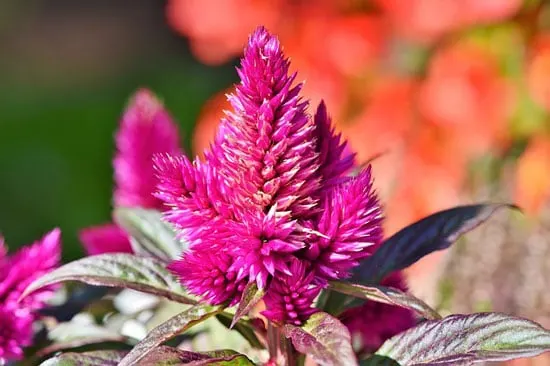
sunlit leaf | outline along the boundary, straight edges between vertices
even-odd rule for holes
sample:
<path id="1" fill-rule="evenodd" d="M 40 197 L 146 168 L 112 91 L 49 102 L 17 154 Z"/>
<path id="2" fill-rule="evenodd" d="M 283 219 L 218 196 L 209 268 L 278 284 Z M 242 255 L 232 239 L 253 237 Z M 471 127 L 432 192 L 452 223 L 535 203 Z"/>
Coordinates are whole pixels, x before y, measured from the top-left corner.
<path id="1" fill-rule="evenodd" d="M 37 279 L 26 288 L 22 296 L 23 297 L 45 286 L 66 281 L 80 281 L 91 285 L 128 288 L 164 297 L 177 302 L 191 304 L 196 302 L 188 296 L 176 277 L 167 270 L 165 263 L 153 258 L 147 258 L 125 253 L 118 253 L 114 254 L 105 254 L 87 257 L 67 264 Z"/>
<path id="2" fill-rule="evenodd" d="M 255 306 L 262 299 L 265 294 L 263 290 L 258 288 L 255 282 L 249 282 L 245 288 L 235 314 L 231 323 L 230 328 L 233 328 L 235 324 Z"/>
<path id="3" fill-rule="evenodd" d="M 326 313 L 319 312 L 312 315 L 306 323 L 300 327 L 292 325 L 284 325 L 284 333 L 287 338 L 290 338 L 295 348 L 301 353 L 309 355 L 320 365 L 328 365 L 351 366 L 357 365 L 357 361 L 351 345 L 351 338 L 348 329 L 337 319 Z"/>
<path id="4" fill-rule="evenodd" d="M 470 365 L 478 362 L 493 361 L 502 361 L 525 357 L 532 357 L 550 350 L 550 331 L 531 321 L 499 313 L 481 313 L 468 315 L 452 315 L 442 320 L 433 320 L 427 321 L 396 336 L 386 341 L 376 353 L 379 359 L 365 364 L 372 365 L 379 365 L 384 357 L 391 359 L 402 365 L 412 366 L 428 365 L 449 366 Z"/>
<path id="5" fill-rule="evenodd" d="M 161 344 L 179 334 L 184 332 L 193 326 L 221 312 L 223 308 L 218 306 L 202 305 L 196 305 L 177 315 L 151 330 L 147 337 L 140 341 L 120 363 L 119 366 L 127 366 L 134 365 L 145 357 L 150 352 Z"/>
<path id="6" fill-rule="evenodd" d="M 379 286 L 364 286 L 357 284 L 335 281 L 331 281 L 329 288 L 332 290 L 352 296 L 364 299 L 392 305 L 398 306 L 412 310 L 416 312 L 423 317 L 427 319 L 440 319 L 441 317 L 438 313 L 423 301 L 411 295 L 394 288 Z"/>
<path id="7" fill-rule="evenodd" d="M 401 230 L 385 241 L 377 251 L 354 269 L 353 281 L 365 284 L 375 284 L 392 272 L 406 268 L 426 255 L 438 250 L 446 249 L 465 233 L 472 230 L 492 216 L 496 211 L 502 208 L 515 208 L 515 206 L 504 204 L 477 204 L 457 207 L 435 213 Z"/>
<path id="8" fill-rule="evenodd" d="M 168 262 L 178 258 L 187 247 L 187 243 L 176 238 L 176 234 L 174 228 L 168 223 L 162 220 L 162 213 L 151 209 L 123 207 L 119 207 L 114 210 L 114 218 L 118 225 L 121 227 L 130 235 L 132 248 L 136 254 L 158 258 L 163 261 Z"/>
<path id="9" fill-rule="evenodd" d="M 120 360 L 121 360 L 128 351 L 101 350 L 103 351 L 93 351 L 81 353 L 63 353 L 47 360 L 40 364 L 40 366 L 116 366 Z"/>

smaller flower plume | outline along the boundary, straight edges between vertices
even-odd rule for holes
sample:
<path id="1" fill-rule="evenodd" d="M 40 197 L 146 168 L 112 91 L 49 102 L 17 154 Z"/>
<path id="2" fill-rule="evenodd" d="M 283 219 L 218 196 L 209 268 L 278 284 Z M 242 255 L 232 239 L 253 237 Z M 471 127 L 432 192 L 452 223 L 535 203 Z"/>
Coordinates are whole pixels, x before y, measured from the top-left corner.
<path id="1" fill-rule="evenodd" d="M 20 297 L 24 290 L 31 282 L 59 265 L 61 252 L 60 241 L 60 229 L 54 229 L 40 240 L 29 246 L 22 248 L 11 257 L 7 255 L 7 250 L 2 243 L 4 239 L 0 238 L 0 360 L 18 360 L 23 358 L 23 348 L 31 345 L 33 334 L 32 324 L 38 317 L 37 311 L 44 307 L 45 303 L 53 294 L 53 287 L 47 287 L 35 292 L 19 301 Z"/>
<path id="2" fill-rule="evenodd" d="M 117 150 L 114 160 L 114 178 L 115 182 L 114 201 L 115 206 L 152 208 L 162 210 L 164 206 L 162 201 L 156 198 L 152 194 L 156 188 L 157 181 L 153 169 L 152 158 L 155 153 L 171 153 L 176 154 L 180 152 L 178 128 L 159 100 L 149 91 L 143 88 L 135 93 L 121 119 L 120 126 L 115 138 Z M 92 255 L 110 252 L 132 252 L 130 242 L 126 234 L 113 223 L 99 226 L 87 228 L 81 231 L 79 236 L 88 254 Z"/>
<path id="3" fill-rule="evenodd" d="M 194 251 L 185 256 L 185 260 L 174 261 L 168 268 L 175 273 L 185 273 L 188 275 L 182 277 L 183 284 L 187 287 L 190 292 L 194 294 L 200 294 L 202 298 L 212 304 L 217 305 L 229 301 L 231 305 L 235 304 L 238 300 L 247 283 L 247 278 L 238 280 L 236 271 L 231 269 L 234 259 L 229 251 L 219 250 L 208 250 Z"/>
<path id="4" fill-rule="evenodd" d="M 314 300 L 320 292 L 321 288 L 313 284 L 314 274 L 308 267 L 308 263 L 303 261 L 294 260 L 290 266 L 290 274 L 281 276 L 274 279 L 264 299 L 267 309 L 261 313 L 271 320 L 277 323 L 284 323 L 296 325 L 300 325 L 308 319 L 310 316 L 318 310 L 311 306 Z"/>
<path id="5" fill-rule="evenodd" d="M 324 202 L 321 215 L 317 225 L 317 230 L 321 235 L 307 250 L 306 257 L 315 263 L 315 269 L 319 278 L 328 280 L 348 277 L 350 270 L 358 264 L 360 260 L 370 255 L 372 251 L 367 248 L 380 244 L 383 234 L 381 225 L 382 215 L 380 205 L 372 187 L 371 168 L 369 167 L 356 177 L 351 178 L 333 188 Z"/>
<path id="6" fill-rule="evenodd" d="M 411 310 L 396 306 L 384 304 L 372 301 L 367 301 L 364 305 L 353 308 L 346 311 L 340 316 L 340 320 L 347 326 L 354 341 L 353 343 L 360 345 L 360 352 L 366 352 L 371 353 L 375 351 L 388 339 L 414 326 L 415 324 L 415 317 Z M 398 289 L 402 291 L 407 291 L 406 282 L 401 272 L 395 272 L 382 281 L 381 285 Z"/>
<path id="7" fill-rule="evenodd" d="M 345 278 L 360 259 L 369 255 L 371 247 L 381 240 L 381 211 L 372 184 L 370 168 L 353 178 L 346 175 L 354 164 L 354 155 L 348 151 L 346 142 L 333 129 L 324 104 L 320 105 L 314 118 L 307 113 L 308 103 L 300 98 L 301 84 L 293 85 L 297 74 L 289 74 L 289 61 L 284 57 L 279 40 L 260 27 L 251 35 L 238 71 L 241 82 L 228 98 L 233 108 L 222 121 L 215 141 L 202 161 L 197 159 L 192 162 L 185 156 L 160 154 L 153 159 L 158 178 L 156 197 L 171 208 L 164 215 L 190 244 L 189 250 L 169 266 L 190 292 L 212 303 L 233 303 L 239 302 L 243 286 L 254 281 L 258 288 L 266 290 L 266 316 L 275 322 L 301 324 L 313 311 L 311 304 L 327 280 Z"/>

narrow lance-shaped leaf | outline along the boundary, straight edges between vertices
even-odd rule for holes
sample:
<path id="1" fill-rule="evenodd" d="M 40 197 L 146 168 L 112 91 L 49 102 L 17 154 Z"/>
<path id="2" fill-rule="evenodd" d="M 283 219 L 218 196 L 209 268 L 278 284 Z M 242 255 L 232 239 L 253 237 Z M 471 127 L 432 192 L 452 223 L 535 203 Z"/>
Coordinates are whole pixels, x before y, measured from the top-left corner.
<path id="1" fill-rule="evenodd" d="M 68 281 L 80 281 L 91 285 L 128 288 L 164 297 L 181 303 L 192 304 L 197 302 L 189 297 L 181 286 L 177 278 L 170 273 L 165 267 L 165 263 L 153 258 L 146 258 L 124 253 L 105 254 L 87 257 L 67 264 L 37 279 L 27 287 L 21 297 L 25 296 L 45 286 Z"/>
<path id="2" fill-rule="evenodd" d="M 154 349 L 145 356 L 139 363 L 141 365 L 161 366 L 174 365 L 185 365 L 187 364 L 195 366 L 207 365 L 228 366 L 245 366 L 254 365 L 246 356 L 231 350 L 224 350 L 201 353 L 188 351 L 166 346 L 161 346 Z"/>
<path id="3" fill-rule="evenodd" d="M 287 338 L 290 338 L 295 348 L 300 352 L 311 356 L 318 364 L 322 365 L 357 366 L 357 361 L 351 345 L 351 338 L 348 329 L 337 319 L 326 313 L 319 312 L 312 315 L 303 326 L 284 325 L 284 333 Z"/>
<path id="4" fill-rule="evenodd" d="M 470 365 L 478 362 L 495 361 L 504 361 L 518 358 L 535 356 L 550 350 L 550 331 L 543 328 L 538 324 L 529 320 L 498 313 L 479 313 L 468 315 L 452 315 L 442 320 L 435 320 L 427 321 L 396 336 L 385 342 L 375 355 L 379 358 L 365 364 L 370 365 L 381 364 L 380 360 L 384 358 L 393 360 L 402 365 L 413 366 L 427 365 L 450 366 Z"/>
<path id="5" fill-rule="evenodd" d="M 187 244 L 177 238 L 173 227 L 168 223 L 162 220 L 162 213 L 156 210 L 140 208 L 119 207 L 114 210 L 114 218 L 118 225 L 124 229 L 131 237 L 130 242 L 135 253 L 146 256 L 154 257 L 163 261 L 168 262 L 175 259 L 187 248 Z"/>
<path id="6" fill-rule="evenodd" d="M 392 272 L 406 268 L 426 255 L 438 250 L 446 249 L 452 244 L 463 234 L 475 228 L 485 221 L 501 208 L 517 208 L 508 204 L 477 204 L 473 205 L 461 206 L 435 213 L 401 230 L 385 241 L 375 253 L 354 269 L 353 281 L 362 283 L 375 284 Z"/>
<path id="7" fill-rule="evenodd" d="M 184 332 L 193 326 L 221 312 L 223 308 L 218 306 L 202 305 L 195 305 L 158 326 L 150 331 L 148 335 L 133 348 L 119 364 L 119 366 L 127 366 L 134 365 L 145 357 L 150 352 L 158 346 L 177 335 Z"/>
<path id="8" fill-rule="evenodd" d="M 235 324 L 255 306 L 262 299 L 265 294 L 263 290 L 258 288 L 255 282 L 249 282 L 245 288 L 235 314 L 231 323 L 230 328 L 233 328 Z"/>
<path id="9" fill-rule="evenodd" d="M 364 286 L 356 284 L 335 281 L 331 281 L 329 287 L 331 290 L 352 296 L 364 299 L 397 306 L 413 310 L 426 319 L 441 319 L 441 316 L 433 309 L 423 301 L 411 295 L 394 288 L 379 286 Z"/>
<path id="10" fill-rule="evenodd" d="M 104 350 L 99 351 L 93 351 L 81 353 L 76 353 L 70 352 L 61 354 L 47 360 L 40 364 L 40 366 L 116 366 L 120 360 L 121 360 L 128 351 Z"/>

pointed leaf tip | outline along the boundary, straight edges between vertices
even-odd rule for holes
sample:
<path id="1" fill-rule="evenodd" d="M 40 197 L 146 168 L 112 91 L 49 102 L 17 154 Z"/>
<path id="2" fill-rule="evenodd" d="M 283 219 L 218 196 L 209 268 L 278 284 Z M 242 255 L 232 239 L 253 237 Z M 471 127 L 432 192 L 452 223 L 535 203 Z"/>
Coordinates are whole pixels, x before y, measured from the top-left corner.
<path id="1" fill-rule="evenodd" d="M 184 332 L 193 326 L 223 311 L 223 308 L 219 306 L 201 305 L 195 305 L 156 327 L 141 341 L 120 361 L 119 366 L 127 366 L 136 365 L 158 346 L 177 335 Z"/>
<path id="2" fill-rule="evenodd" d="M 357 282 L 373 284 L 378 282 L 392 272 L 406 268 L 426 255 L 436 251 L 445 249 L 451 246 L 459 237 L 475 228 L 486 221 L 497 211 L 503 208 L 518 209 L 514 204 L 480 204 L 460 206 L 435 213 L 401 230 L 383 242 L 378 250 L 354 269 L 353 281 Z"/>
<path id="3" fill-rule="evenodd" d="M 160 296 L 178 302 L 188 304 L 193 304 L 197 302 L 190 297 L 181 286 L 177 278 L 165 268 L 165 263 L 153 258 L 141 257 L 125 253 L 112 253 L 87 257 L 67 264 L 33 281 L 23 292 L 20 299 L 41 288 L 53 284 L 70 281 L 78 281 L 96 286 L 119 287 L 127 288 Z"/>
<path id="4" fill-rule="evenodd" d="M 255 282 L 249 282 L 243 291 L 243 293 L 237 309 L 230 326 L 231 330 L 239 320 L 245 315 L 264 297 L 265 293 L 263 289 L 259 289 Z"/>
<path id="5" fill-rule="evenodd" d="M 550 331 L 545 329 L 538 324 L 529 320 L 500 313 L 479 313 L 466 315 L 452 315 L 440 320 L 430 320 L 395 336 L 384 343 L 375 355 L 391 359 L 403 365 L 417 366 L 424 365 L 454 366 L 461 365 L 469 365 L 480 362 L 493 361 L 503 361 L 526 357 L 532 357 L 550 351 Z"/>
<path id="6" fill-rule="evenodd" d="M 379 286 L 364 286 L 357 284 L 333 281 L 329 285 L 331 290 L 359 298 L 378 302 L 386 304 L 399 306 L 413 311 L 417 313 L 421 316 L 427 319 L 441 319 L 441 315 L 420 299 L 394 288 Z"/>
<path id="7" fill-rule="evenodd" d="M 294 346 L 299 352 L 309 355 L 320 365 L 325 365 L 354 366 L 358 365 L 356 358 L 351 345 L 351 337 L 347 328 L 337 319 L 326 313 L 319 312 L 312 315 L 305 324 L 300 327 L 288 324 L 284 326 L 283 332 L 286 337 L 291 339 Z"/>

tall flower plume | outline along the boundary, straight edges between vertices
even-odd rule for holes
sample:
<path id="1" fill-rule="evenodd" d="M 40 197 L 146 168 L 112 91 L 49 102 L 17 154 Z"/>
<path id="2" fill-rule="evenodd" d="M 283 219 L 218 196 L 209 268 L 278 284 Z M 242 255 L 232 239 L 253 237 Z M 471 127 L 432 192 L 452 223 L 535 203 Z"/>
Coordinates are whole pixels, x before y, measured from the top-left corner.
<path id="1" fill-rule="evenodd" d="M 115 139 L 117 150 L 113 163 L 115 185 L 113 202 L 115 206 L 152 208 L 163 209 L 162 201 L 155 198 L 152 194 L 156 187 L 157 181 L 153 169 L 152 158 L 155 153 L 169 153 L 176 154 L 180 152 L 178 128 L 162 104 L 149 90 L 141 89 L 135 93 L 121 119 L 120 126 Z M 117 225 L 110 223 L 99 226 L 87 228 L 80 232 L 80 238 L 84 245 L 87 252 L 92 255 L 110 252 L 132 252 L 128 237 Z"/>
<path id="2" fill-rule="evenodd" d="M 284 57 L 279 40 L 260 27 L 251 36 L 238 70 L 241 81 L 234 94 L 227 96 L 233 108 L 222 120 L 215 140 L 203 161 L 196 159 L 192 162 L 187 157 L 162 154 L 153 158 L 159 181 L 156 197 L 171 207 L 164 215 L 190 243 L 190 249 L 170 266 L 191 292 L 212 303 L 237 302 L 246 283 L 255 282 L 259 288 L 266 289 L 266 316 L 276 322 L 302 323 L 314 311 L 311 307 L 313 300 L 327 280 L 347 277 L 351 268 L 369 253 L 367 249 L 381 240 L 381 210 L 372 187 L 370 169 L 353 178 L 346 175 L 354 164 L 354 155 L 350 153 L 340 135 L 336 135 L 324 104 L 319 105 L 315 118 L 307 113 L 308 103 L 300 98 L 301 84 L 293 84 L 297 74 L 289 74 L 289 61 Z"/>
<path id="3" fill-rule="evenodd" d="M 7 250 L 0 236 L 0 361 L 5 360 L 17 360 L 23 358 L 23 348 L 32 345 L 33 330 L 32 326 L 34 321 L 38 318 L 37 311 L 44 307 L 45 303 L 53 294 L 53 287 L 47 287 L 35 292 L 18 302 L 19 297 L 27 286 L 36 279 L 59 265 L 61 252 L 60 241 L 60 229 L 54 229 L 32 245 L 22 248 L 12 256 L 7 256 Z"/>

